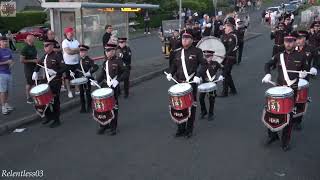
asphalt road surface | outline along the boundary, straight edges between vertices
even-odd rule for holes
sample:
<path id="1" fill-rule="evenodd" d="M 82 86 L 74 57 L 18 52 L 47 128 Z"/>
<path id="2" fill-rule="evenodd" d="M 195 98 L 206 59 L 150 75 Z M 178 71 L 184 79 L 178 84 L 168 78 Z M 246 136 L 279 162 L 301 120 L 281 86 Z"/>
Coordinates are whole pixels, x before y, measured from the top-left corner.
<path id="1" fill-rule="evenodd" d="M 96 135 L 97 124 L 89 115 L 78 114 L 79 108 L 63 114 L 61 118 L 63 123 L 61 127 L 54 129 L 38 124 L 29 126 L 26 131 L 0 137 L 0 170 L 26 171 L 43 170 L 44 175 L 41 179 L 58 180 L 66 179 L 141 180 L 178 180 L 182 179 L 189 180 L 239 180 L 320 180 L 320 146 L 319 141 L 320 113 L 318 109 L 320 96 L 318 92 L 320 87 L 319 78 L 311 82 L 310 93 L 313 99 L 303 123 L 304 129 L 300 132 L 293 132 L 291 145 L 292 149 L 287 152 L 283 152 L 278 141 L 269 147 L 265 147 L 263 143 L 266 137 L 266 129 L 260 120 L 264 99 L 265 90 L 270 86 L 261 84 L 261 79 L 264 75 L 263 68 L 265 62 L 270 59 L 271 49 L 271 43 L 268 32 L 263 35 L 250 41 L 245 46 L 243 63 L 235 67 L 233 74 L 239 94 L 228 98 L 221 98 L 217 99 L 215 111 L 217 117 L 211 122 L 197 118 L 195 125 L 194 136 L 190 139 L 172 137 L 177 129 L 168 114 L 168 97 L 167 90 L 173 82 L 167 82 L 164 76 L 159 77 L 133 88 L 131 96 L 128 100 L 120 99 L 119 133 L 113 137 L 106 135 Z"/>

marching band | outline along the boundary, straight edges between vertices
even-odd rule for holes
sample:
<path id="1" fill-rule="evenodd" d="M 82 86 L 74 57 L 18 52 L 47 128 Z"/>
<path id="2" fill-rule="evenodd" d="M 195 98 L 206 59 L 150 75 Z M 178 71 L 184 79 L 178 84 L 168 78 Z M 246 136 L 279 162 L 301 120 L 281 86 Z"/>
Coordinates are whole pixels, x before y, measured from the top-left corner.
<path id="1" fill-rule="evenodd" d="M 223 88 L 221 97 L 227 97 L 230 93 L 236 95 L 237 91 L 231 73 L 234 64 L 240 63 L 241 59 L 245 29 L 242 25 L 242 21 L 236 21 L 233 17 L 229 17 L 219 29 L 223 32 L 220 39 L 210 35 L 211 23 L 204 21 L 205 26 L 202 32 L 198 22 L 188 22 L 183 30 L 175 30 L 170 40 L 169 73 L 165 72 L 167 80 L 176 82 L 168 89 L 169 99 L 169 114 L 178 127 L 174 137 L 184 136 L 188 139 L 192 137 L 196 114 L 198 90 L 201 112 L 199 117 L 204 118 L 208 115 L 208 120 L 214 120 L 214 107 L 217 94 L 217 81 L 223 81 Z M 44 42 L 45 55 L 39 63 L 32 77 L 37 86 L 31 89 L 30 94 L 36 102 L 35 109 L 40 115 L 48 118 L 44 123 L 54 122 L 49 126 L 53 128 L 60 125 L 60 90 L 62 73 L 67 73 L 74 79 L 69 82 L 80 87 L 81 112 L 92 112 L 93 118 L 100 124 L 97 134 L 103 134 L 106 129 L 110 129 L 110 135 L 117 135 L 117 130 L 119 107 L 118 97 L 120 92 L 119 82 L 124 81 L 124 91 L 125 97 L 129 97 L 129 77 L 131 66 L 131 49 L 126 45 L 127 38 L 118 38 L 119 45 L 109 42 L 105 44 L 105 61 L 95 81 L 93 75 L 99 68 L 87 54 L 89 47 L 85 45 L 79 46 L 81 60 L 79 66 L 72 71 L 68 71 L 61 59 L 53 50 L 55 42 L 49 39 Z M 288 151 L 292 128 L 300 130 L 303 116 L 307 109 L 307 104 L 311 101 L 308 92 L 310 78 L 318 73 L 314 66 L 319 63 L 320 22 L 314 22 L 309 30 L 293 31 L 288 15 L 271 32 L 271 37 L 274 41 L 272 59 L 265 64 L 264 69 L 266 74 L 262 81 L 264 83 L 271 83 L 274 87 L 269 88 L 265 93 L 266 100 L 261 119 L 268 129 L 267 145 L 279 140 L 278 132 L 282 131 L 281 141 L 283 150 Z M 38 71 L 44 67 L 47 82 L 37 85 Z M 273 83 L 271 73 L 272 69 L 277 69 L 277 79 Z M 206 109 L 205 98 L 208 94 L 209 110 Z M 99 88 L 91 92 L 91 85 Z"/>

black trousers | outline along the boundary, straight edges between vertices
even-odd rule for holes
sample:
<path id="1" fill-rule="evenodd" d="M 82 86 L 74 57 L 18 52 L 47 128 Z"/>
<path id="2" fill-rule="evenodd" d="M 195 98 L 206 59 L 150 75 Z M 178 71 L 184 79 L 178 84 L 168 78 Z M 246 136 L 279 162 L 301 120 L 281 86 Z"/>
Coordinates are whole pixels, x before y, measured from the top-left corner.
<path id="1" fill-rule="evenodd" d="M 87 83 L 79 86 L 80 92 L 80 98 L 81 106 L 81 110 L 85 110 L 87 108 L 88 112 L 91 108 L 91 104 L 92 100 L 91 95 L 91 84 L 89 80 Z"/>
<path id="2" fill-rule="evenodd" d="M 192 105 L 191 110 L 191 115 L 186 122 L 179 124 L 178 125 L 178 132 L 184 133 L 184 132 L 188 133 L 192 133 L 193 131 L 194 124 L 196 111 L 196 104 L 195 106 L 197 99 L 197 84 L 193 83 L 191 83 L 193 90 L 194 105 Z"/>
<path id="3" fill-rule="evenodd" d="M 114 111 L 114 119 L 111 120 L 110 124 L 105 125 L 101 125 L 100 123 L 100 127 L 108 128 L 109 126 L 111 129 L 111 131 L 115 131 L 117 128 L 118 115 L 119 105 L 118 99 L 119 93 L 119 84 L 116 88 L 112 88 L 114 91 L 115 104 Z"/>
<path id="4" fill-rule="evenodd" d="M 236 89 L 233 81 L 232 74 L 231 75 L 232 68 L 234 63 L 230 62 L 228 62 L 224 65 L 223 70 L 223 75 L 225 79 L 224 78 L 223 85 L 223 95 L 228 95 L 229 89 L 229 87 L 232 92 L 236 92 Z"/>
<path id="5" fill-rule="evenodd" d="M 290 119 L 289 123 L 282 131 L 282 138 L 281 138 L 283 146 L 284 145 L 288 145 L 290 141 L 291 137 L 291 134 L 294 121 L 293 114 L 294 113 L 290 113 Z M 271 138 L 277 138 L 278 136 L 278 132 L 272 132 L 269 128 L 268 130 L 268 136 Z M 294 92 L 294 100 L 296 99 L 297 93 L 297 88 L 293 88 Z"/>
<path id="6" fill-rule="evenodd" d="M 9 48 L 14 51 L 16 51 L 16 48 L 12 40 L 9 40 Z"/>
<path id="7" fill-rule="evenodd" d="M 206 94 L 208 94 L 209 98 L 209 114 L 213 114 L 215 101 L 216 91 L 212 91 L 214 92 L 204 93 L 200 93 L 199 98 L 201 108 L 201 112 L 203 113 L 207 113 L 208 112 L 206 107 L 205 98 Z"/>
<path id="8" fill-rule="evenodd" d="M 150 30 L 149 21 L 145 21 L 144 23 L 145 27 L 144 25 L 145 29 L 144 33 L 145 32 L 150 32 Z"/>
<path id="9" fill-rule="evenodd" d="M 239 42 L 238 53 L 238 65 L 240 63 L 242 59 L 242 55 L 244 46 L 244 42 Z"/>
<path id="10" fill-rule="evenodd" d="M 124 92 L 125 96 L 128 96 L 129 94 L 130 80 L 130 70 L 128 71 L 128 75 L 125 79 L 124 77 L 123 83 L 124 81 Z"/>
<path id="11" fill-rule="evenodd" d="M 50 89 L 54 96 L 54 99 L 53 104 L 50 105 L 47 109 L 45 113 L 45 115 L 48 121 L 49 120 L 60 121 L 60 94 L 61 84 L 62 84 L 61 80 L 54 80 L 49 83 Z"/>

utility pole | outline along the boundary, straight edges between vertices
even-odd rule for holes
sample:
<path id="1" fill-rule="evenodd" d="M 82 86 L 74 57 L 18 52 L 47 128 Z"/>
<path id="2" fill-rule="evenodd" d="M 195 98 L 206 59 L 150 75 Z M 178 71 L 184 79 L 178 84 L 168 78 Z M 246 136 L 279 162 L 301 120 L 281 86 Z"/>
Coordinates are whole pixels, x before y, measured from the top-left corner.
<path id="1" fill-rule="evenodd" d="M 179 27 L 180 31 L 182 27 L 181 28 L 182 24 L 182 16 L 181 18 L 182 14 L 182 0 L 179 0 Z"/>

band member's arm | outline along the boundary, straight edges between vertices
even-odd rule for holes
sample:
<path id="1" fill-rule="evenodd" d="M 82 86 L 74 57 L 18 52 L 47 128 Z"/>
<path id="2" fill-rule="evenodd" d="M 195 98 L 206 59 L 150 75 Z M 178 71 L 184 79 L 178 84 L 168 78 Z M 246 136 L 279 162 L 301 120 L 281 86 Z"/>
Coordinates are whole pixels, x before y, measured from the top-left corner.
<path id="1" fill-rule="evenodd" d="M 123 66 L 123 62 L 120 58 L 118 65 L 119 70 L 118 73 L 118 78 L 117 78 L 119 82 L 122 81 L 129 76 L 128 72 L 128 68 Z"/>
<path id="2" fill-rule="evenodd" d="M 123 58 L 124 62 L 127 62 L 126 66 L 127 65 L 131 65 L 131 55 L 132 57 L 131 52 L 131 50 L 128 46 L 127 53 L 123 54 Z"/>
<path id="3" fill-rule="evenodd" d="M 274 69 L 276 66 L 278 62 L 279 61 L 278 56 L 273 56 L 271 60 L 266 63 L 264 69 L 266 74 L 270 74 L 272 69 Z"/>
<path id="4" fill-rule="evenodd" d="M 87 55 L 86 59 L 87 57 L 90 63 L 89 67 L 90 65 L 89 71 L 92 75 L 94 73 L 98 70 L 99 66 L 95 64 L 93 60 L 89 57 Z"/>
<path id="5" fill-rule="evenodd" d="M 230 36 L 231 40 L 230 42 L 228 39 L 228 48 L 225 48 L 229 50 L 226 52 L 226 56 L 232 56 L 232 54 L 236 47 L 236 39 L 235 38 L 237 37 L 233 36 Z"/>
<path id="6" fill-rule="evenodd" d="M 275 37 L 276 33 L 277 32 L 271 32 L 270 37 L 271 40 L 273 40 L 276 36 Z"/>
<path id="7" fill-rule="evenodd" d="M 104 62 L 101 70 L 99 74 L 96 79 L 97 82 L 100 83 L 106 78 L 105 66 L 105 62 Z"/>
<path id="8" fill-rule="evenodd" d="M 173 77 L 176 72 L 177 70 L 177 62 L 175 58 L 176 54 L 177 54 L 177 50 L 175 51 L 174 52 L 174 56 L 171 63 L 170 72 L 170 73 Z"/>
<path id="9" fill-rule="evenodd" d="M 197 53 L 197 57 L 199 61 L 199 68 L 196 74 L 197 77 L 201 77 L 204 76 L 206 71 L 208 67 L 207 60 L 204 58 L 203 53 L 200 49 Z"/>
<path id="10" fill-rule="evenodd" d="M 44 59 L 46 55 L 45 53 L 40 59 L 37 64 L 42 65 L 44 65 Z M 41 67 L 37 65 L 36 66 L 34 69 L 34 72 L 39 72 L 39 71 Z"/>

